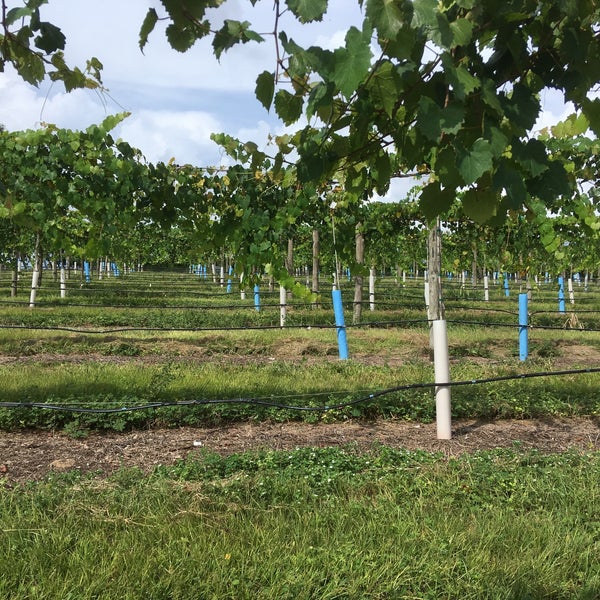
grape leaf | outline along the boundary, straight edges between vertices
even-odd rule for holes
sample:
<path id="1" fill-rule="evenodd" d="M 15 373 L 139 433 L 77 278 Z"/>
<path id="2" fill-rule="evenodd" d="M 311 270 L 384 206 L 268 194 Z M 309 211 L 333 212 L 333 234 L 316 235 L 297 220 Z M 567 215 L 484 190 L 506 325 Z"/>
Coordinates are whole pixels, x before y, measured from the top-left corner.
<path id="1" fill-rule="evenodd" d="M 391 62 L 385 61 L 379 66 L 370 79 L 369 84 L 369 89 L 374 102 L 376 106 L 381 106 L 389 117 L 392 117 L 398 100 L 398 94 L 399 80 L 395 69 Z"/>
<path id="2" fill-rule="evenodd" d="M 392 39 L 396 37 L 401 27 L 407 19 L 403 12 L 399 2 L 395 0 L 368 0 L 366 8 L 367 17 L 372 20 L 374 28 L 376 28 L 380 37 L 387 39 Z"/>
<path id="3" fill-rule="evenodd" d="M 66 39 L 59 27 L 47 22 L 41 22 L 39 28 L 40 34 L 34 39 L 35 46 L 39 48 L 48 54 L 50 54 L 57 50 L 63 50 L 65 47 Z"/>
<path id="4" fill-rule="evenodd" d="M 492 161 L 493 153 L 489 142 L 482 138 L 478 138 L 473 145 L 470 150 L 466 151 L 459 160 L 459 170 L 464 181 L 467 185 L 474 182 L 485 173 L 492 169 Z"/>
<path id="5" fill-rule="evenodd" d="M 191 48 L 196 41 L 196 37 L 192 28 L 185 25 L 180 25 L 172 22 L 166 29 L 166 36 L 172 48 L 180 52 L 185 52 Z"/>
<path id="6" fill-rule="evenodd" d="M 139 38 L 139 46 L 142 53 L 147 43 L 149 35 L 153 30 L 158 20 L 158 15 L 153 7 L 148 10 L 148 11 L 140 29 Z"/>
<path id="7" fill-rule="evenodd" d="M 589 122 L 590 127 L 596 135 L 600 135 L 600 101 L 599 97 L 594 99 L 586 99 L 583 103 L 583 113 L 587 118 Z"/>
<path id="8" fill-rule="evenodd" d="M 273 101 L 275 86 L 275 78 L 274 74 L 264 70 L 257 78 L 255 92 L 256 97 L 266 109 L 268 111 L 269 111 Z"/>
<path id="9" fill-rule="evenodd" d="M 428 184 L 422 191 L 419 198 L 419 203 L 420 209 L 428 221 L 430 221 L 450 208 L 455 199 L 455 191 L 451 188 L 446 188 L 442 189 L 439 181 L 435 181 Z"/>
<path id="10" fill-rule="evenodd" d="M 328 0 L 287 0 L 287 4 L 292 13 L 298 18 L 301 23 L 307 23 L 313 21 L 321 21 L 327 9 Z"/>
<path id="11" fill-rule="evenodd" d="M 423 96 L 419 102 L 419 108 L 417 116 L 417 127 L 427 138 L 433 141 L 439 141 L 440 137 L 444 133 L 455 133 L 459 131 L 465 116 L 464 107 L 458 104 L 450 104 L 444 108 L 439 107 L 434 100 L 427 96 Z"/>
<path id="12" fill-rule="evenodd" d="M 497 211 L 497 204 L 498 196 L 492 189 L 469 188 L 464 194 L 462 198 L 462 206 L 465 214 L 478 223 L 484 223 L 496 215 Z"/>
<path id="13" fill-rule="evenodd" d="M 275 109 L 278 115 L 287 126 L 297 121 L 300 117 L 302 113 L 303 101 L 302 97 L 290 93 L 285 90 L 279 90 L 275 96 Z"/>
<path id="14" fill-rule="evenodd" d="M 245 43 L 252 41 L 261 42 L 265 40 L 258 34 L 250 29 L 250 24 L 247 20 L 243 22 L 226 19 L 222 28 L 214 35 L 213 42 L 213 47 L 216 58 L 220 59 L 222 53 L 239 43 Z"/>
<path id="15" fill-rule="evenodd" d="M 357 89 L 359 85 L 365 78 L 369 70 L 372 55 L 370 47 L 371 30 L 367 27 L 363 32 L 352 26 L 346 34 L 346 47 L 337 49 L 334 53 L 335 65 L 335 70 L 333 74 L 333 80 L 346 98 L 350 98 Z"/>

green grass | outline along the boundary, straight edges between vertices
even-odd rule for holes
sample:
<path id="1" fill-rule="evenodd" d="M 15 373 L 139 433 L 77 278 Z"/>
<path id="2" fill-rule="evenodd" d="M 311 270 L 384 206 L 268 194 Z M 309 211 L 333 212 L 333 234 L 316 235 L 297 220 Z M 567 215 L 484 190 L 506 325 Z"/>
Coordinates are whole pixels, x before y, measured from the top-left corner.
<path id="1" fill-rule="evenodd" d="M 150 478 L 137 471 L 122 471 L 107 480 L 62 476 L 37 484 L 0 491 L 0 597 L 13 599 L 172 598 L 298 599 L 327 598 L 455 598 L 488 599 L 596 598 L 600 592 L 600 520 L 600 496 L 597 483 L 600 476 L 600 453 L 546 456 L 509 450 L 484 452 L 449 460 L 437 455 L 381 448 L 359 455 L 351 448 L 300 449 L 295 451 L 247 453 L 223 458 L 206 453 L 172 467 L 159 467 Z"/>
<path id="2" fill-rule="evenodd" d="M 9 429 L 25 427 L 85 429 L 90 428 L 123 430 L 137 427 L 211 424 L 245 420 L 304 420 L 312 422 L 337 419 L 391 417 L 428 422 L 435 418 L 432 388 L 402 389 L 368 400 L 369 394 L 397 387 L 434 381 L 433 366 L 424 361 L 407 363 L 400 367 L 363 364 L 351 361 L 297 362 L 277 360 L 232 362 L 216 360 L 200 362 L 180 361 L 145 363 L 129 358 L 122 362 L 108 363 L 90 360 L 72 363 L 59 361 L 22 363 L 17 370 L 11 365 L 0 365 L 0 378 L 3 382 L 2 402 L 35 402 L 56 405 L 75 405 L 93 408 L 113 408 L 132 407 L 154 402 L 180 402 L 198 401 L 195 406 L 185 405 L 115 414 L 77 414 L 37 409 L 0 408 L 0 426 Z M 454 418 L 525 418 L 551 416 L 588 416 L 600 414 L 600 398 L 597 393 L 598 373 L 584 373 L 559 378 L 541 377 L 455 387 L 452 391 L 452 410 Z M 453 381 L 463 381 L 529 372 L 516 364 L 482 366 L 463 362 L 453 366 Z M 261 402 L 304 407 L 350 405 L 322 412 L 304 411 L 262 405 Z M 547 372 L 549 364 L 543 362 L 528 366 L 529 371 Z"/>
<path id="3" fill-rule="evenodd" d="M 320 309 L 302 301 L 289 311 L 288 323 L 299 327 L 278 328 L 279 318 L 278 296 L 263 290 L 264 310 L 254 311 L 252 296 L 241 302 L 238 293 L 226 294 L 220 286 L 188 274 L 136 273 L 126 277 L 105 279 L 85 286 L 71 285 L 67 302 L 86 306 L 68 305 L 56 298 L 57 286 L 47 278 L 39 297 L 46 303 L 32 309 L 22 305 L 0 304 L 0 373 L 2 402 L 34 402 L 102 408 L 129 407 L 152 402 L 216 401 L 257 398 L 285 405 L 318 406 L 350 402 L 385 389 L 434 381 L 420 280 L 403 286 L 388 281 L 377 296 L 382 304 L 376 311 L 363 310 L 363 327 L 348 327 L 347 334 L 351 361 L 340 362 L 332 312 L 325 295 Z M 530 358 L 523 364 L 518 359 L 516 297 L 506 298 L 495 292 L 490 303 L 470 302 L 449 285 L 447 311 L 452 381 L 473 380 L 571 368 L 596 366 L 600 343 L 600 332 L 587 329 L 530 330 Z M 291 411 L 245 403 L 176 407 L 108 415 L 78 415 L 22 408 L 0 409 L 0 427 L 66 428 L 79 434 L 90 428 L 123 430 L 136 427 L 191 425 L 244 420 L 307 420 L 390 417 L 426 421 L 434 419 L 432 390 L 420 388 L 389 393 L 377 399 L 324 413 Z M 524 380 L 452 388 L 453 416 L 473 418 L 518 418 L 600 414 L 595 373 L 568 377 Z M 561 319 L 548 292 L 539 292 L 531 310 L 554 310 L 543 319 Z M 582 295 L 589 310 L 600 306 L 593 293 Z M 346 322 L 351 323 L 351 302 L 347 304 Z M 595 319 L 584 312 L 580 320 Z M 187 303 L 188 308 L 166 308 Z"/>
<path id="4" fill-rule="evenodd" d="M 0 599 L 34 600 L 65 599 L 381 599 L 594 599 L 600 597 L 600 452 L 546 455 L 514 449 L 480 452 L 449 459 L 441 455 L 379 447 L 362 453 L 352 446 L 243 453 L 224 457 L 202 451 L 174 465 L 159 466 L 149 475 L 129 468 L 110 476 L 72 472 L 11 488 L 0 474 Z M 250 294 L 244 306 L 225 307 L 240 295 L 225 296 L 219 287 L 185 275 L 143 274 L 70 287 L 68 303 L 97 303 L 119 307 L 65 306 L 47 277 L 39 300 L 49 303 L 31 310 L 22 306 L 0 306 L 1 401 L 28 401 L 119 408 L 147 402 L 257 398 L 302 405 L 331 404 L 361 398 L 368 391 L 433 380 L 420 282 L 387 286 L 378 297 L 395 305 L 363 312 L 365 321 L 395 321 L 395 326 L 348 328 L 351 361 L 338 361 L 335 330 L 306 326 L 334 321 L 329 306 L 291 308 L 288 322 L 305 328 L 222 331 L 223 327 L 278 325 L 277 307 L 254 311 Z M 587 330 L 531 330 L 529 361 L 519 362 L 516 328 L 490 324 L 516 325 L 516 296 L 508 300 L 495 287 L 489 306 L 465 309 L 464 302 L 478 293 L 448 287 L 448 330 L 453 381 L 595 366 L 600 342 L 595 313 L 580 315 Z M 0 409 L 0 427 L 64 429 L 74 435 L 85 435 L 89 429 L 121 429 L 217 423 L 228 421 L 305 419 L 313 422 L 388 417 L 426 421 L 434 419 L 434 401 L 430 388 L 395 392 L 367 402 L 325 412 L 298 412 L 249 404 L 179 406 L 146 411 L 79 415 L 42 409 Z M 486 418 L 600 415 L 598 375 L 589 373 L 452 388 L 453 417 Z M 537 293 L 535 323 L 563 326 L 551 291 Z M 580 302 L 587 309 L 600 308 L 592 293 Z M 120 327 L 147 327 L 153 330 L 89 332 Z M 264 294 L 262 302 L 278 304 L 278 295 Z M 75 332 L 42 327 L 74 327 Z M 191 308 L 166 308 L 179 303 Z"/>

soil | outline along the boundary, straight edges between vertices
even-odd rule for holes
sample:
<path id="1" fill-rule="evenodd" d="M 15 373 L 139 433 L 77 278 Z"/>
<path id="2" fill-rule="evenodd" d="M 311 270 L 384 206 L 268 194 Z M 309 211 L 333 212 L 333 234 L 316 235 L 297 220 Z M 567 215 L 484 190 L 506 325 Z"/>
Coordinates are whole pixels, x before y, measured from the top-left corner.
<path id="1" fill-rule="evenodd" d="M 452 440 L 437 440 L 436 425 L 401 421 L 350 422 L 327 424 L 283 423 L 236 424 L 219 427 L 163 429 L 122 433 L 94 433 L 80 440 L 61 433 L 43 432 L 0 432 L 0 484 L 9 485 L 39 480 L 54 472 L 78 471 L 105 477 L 125 467 L 136 467 L 148 473 L 159 464 L 168 465 L 200 453 L 204 448 L 224 455 L 243 451 L 262 449 L 292 449 L 303 446 L 319 447 L 353 445 L 362 450 L 367 450 L 377 444 L 416 450 L 440 452 L 448 456 L 485 449 L 504 448 L 536 449 L 544 453 L 568 451 L 600 451 L 600 419 L 569 418 L 569 419 L 486 421 L 467 420 L 454 422 Z"/>

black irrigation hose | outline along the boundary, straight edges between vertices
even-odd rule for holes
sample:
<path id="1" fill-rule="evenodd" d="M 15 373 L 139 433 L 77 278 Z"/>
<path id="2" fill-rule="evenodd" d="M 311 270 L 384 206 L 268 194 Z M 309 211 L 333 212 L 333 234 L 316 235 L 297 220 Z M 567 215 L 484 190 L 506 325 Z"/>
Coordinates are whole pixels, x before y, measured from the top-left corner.
<path id="1" fill-rule="evenodd" d="M 82 334 L 103 334 L 122 333 L 142 331 L 187 332 L 218 331 L 258 330 L 305 329 L 337 329 L 341 327 L 334 324 L 287 324 L 283 327 L 280 325 L 251 325 L 231 327 L 166 328 L 162 327 L 126 327 L 106 329 L 85 329 L 56 326 L 0 325 L 0 329 L 6 329 L 56 331 L 63 331 Z M 418 320 L 394 321 L 381 321 L 367 322 L 356 324 L 348 324 L 343 327 L 346 329 L 350 328 L 373 327 L 384 327 L 415 324 L 424 324 L 428 322 L 425 318 Z"/>
<path id="2" fill-rule="evenodd" d="M 346 324 L 342 327 L 335 324 L 312 323 L 277 325 L 250 325 L 223 327 L 123 327 L 100 329 L 86 329 L 58 326 L 10 325 L 0 325 L 0 329 L 7 329 L 41 331 L 61 331 L 73 333 L 95 335 L 136 332 L 200 332 L 258 330 L 315 329 L 334 329 L 383 328 L 430 324 L 434 320 L 422 319 L 381 321 L 367 321 L 355 324 Z M 459 326 L 464 325 L 473 325 L 485 327 L 498 327 L 520 329 L 524 327 L 530 330 L 538 329 L 545 330 L 591 332 L 600 332 L 600 329 L 530 324 L 525 326 L 512 323 L 503 323 L 479 321 L 466 321 L 447 319 L 447 323 Z"/>
<path id="3" fill-rule="evenodd" d="M 455 305 L 449 306 L 447 305 L 448 299 L 446 298 L 442 298 L 442 302 L 446 305 L 446 310 L 458 310 L 462 309 L 467 310 L 473 310 L 485 312 L 495 312 L 512 315 L 513 316 L 518 316 L 518 311 L 511 311 L 513 310 L 494 308 L 465 306 L 466 305 Z"/>
<path id="4" fill-rule="evenodd" d="M 395 392 L 416 389 L 432 389 L 438 387 L 453 387 L 491 383 L 513 380 L 546 377 L 596 373 L 600 372 L 599 368 L 565 370 L 550 372 L 539 372 L 441 383 L 419 383 L 397 386 L 374 392 L 357 399 L 331 405 L 310 406 L 290 405 L 260 398 L 238 398 L 217 400 L 213 399 L 155 402 L 136 406 L 113 408 L 92 408 L 70 405 L 47 404 L 35 402 L 0 402 L 0 409 L 43 409 L 56 411 L 76 413 L 113 414 L 171 407 L 234 404 L 241 404 L 307 412 L 323 412 L 342 409 L 368 402 L 375 399 Z M 331 392 L 335 393 L 349 393 L 347 392 Z"/>
<path id="5" fill-rule="evenodd" d="M 551 310 L 542 311 L 542 310 L 537 311 L 533 311 L 529 313 L 531 317 L 532 316 L 542 314 L 549 314 L 559 316 L 565 315 L 566 316 L 576 314 L 581 314 L 600 313 L 600 311 L 596 310 L 588 310 L 582 309 L 584 310 L 579 310 L 565 311 L 561 312 L 556 310 L 551 311 Z"/>

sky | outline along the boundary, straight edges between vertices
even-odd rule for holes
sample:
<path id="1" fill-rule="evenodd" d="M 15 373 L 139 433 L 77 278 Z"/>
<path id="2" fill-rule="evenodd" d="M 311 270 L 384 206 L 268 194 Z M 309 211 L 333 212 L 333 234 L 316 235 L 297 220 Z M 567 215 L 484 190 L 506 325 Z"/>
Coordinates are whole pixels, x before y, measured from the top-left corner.
<path id="1" fill-rule="evenodd" d="M 9 68 L 0 75 L 0 122 L 9 130 L 34 129 L 44 122 L 71 129 L 83 129 L 104 119 L 107 115 L 127 111 L 132 114 L 115 129 L 115 134 L 141 150 L 150 162 L 174 160 L 201 166 L 217 166 L 230 164 L 230 160 L 210 138 L 211 133 L 224 132 L 243 141 L 252 140 L 265 148 L 269 134 L 278 135 L 286 130 L 272 110 L 268 113 L 254 96 L 255 79 L 264 70 L 275 71 L 275 48 L 272 36 L 265 36 L 265 43 L 237 45 L 216 61 L 209 40 L 202 40 L 186 53 L 178 53 L 169 47 L 159 22 L 142 54 L 138 45 L 139 28 L 149 7 L 154 7 L 160 15 L 164 13 L 158 0 L 50 0 L 41 9 L 41 18 L 60 27 L 68 40 L 65 52 L 68 65 L 84 66 L 86 59 L 95 56 L 104 64 L 102 80 L 109 92 L 102 94 L 88 89 L 66 93 L 60 83 L 43 82 L 37 89 L 25 83 Z M 280 25 L 301 45 L 317 44 L 332 49 L 342 45 L 347 28 L 363 22 L 357 2 L 349 0 L 329 0 L 329 8 L 322 22 L 305 26 L 295 25 L 291 15 Z M 273 0 L 262 0 L 253 8 L 248 0 L 229 0 L 215 13 L 222 19 L 249 20 L 260 34 L 273 29 Z M 556 92 L 546 92 L 543 98 L 546 110 L 538 122 L 539 128 L 562 119 L 571 112 Z M 395 180 L 387 196 L 387 200 L 401 200 L 414 181 Z M 9 7 L 19 5 L 15 0 L 9 0 Z"/>

